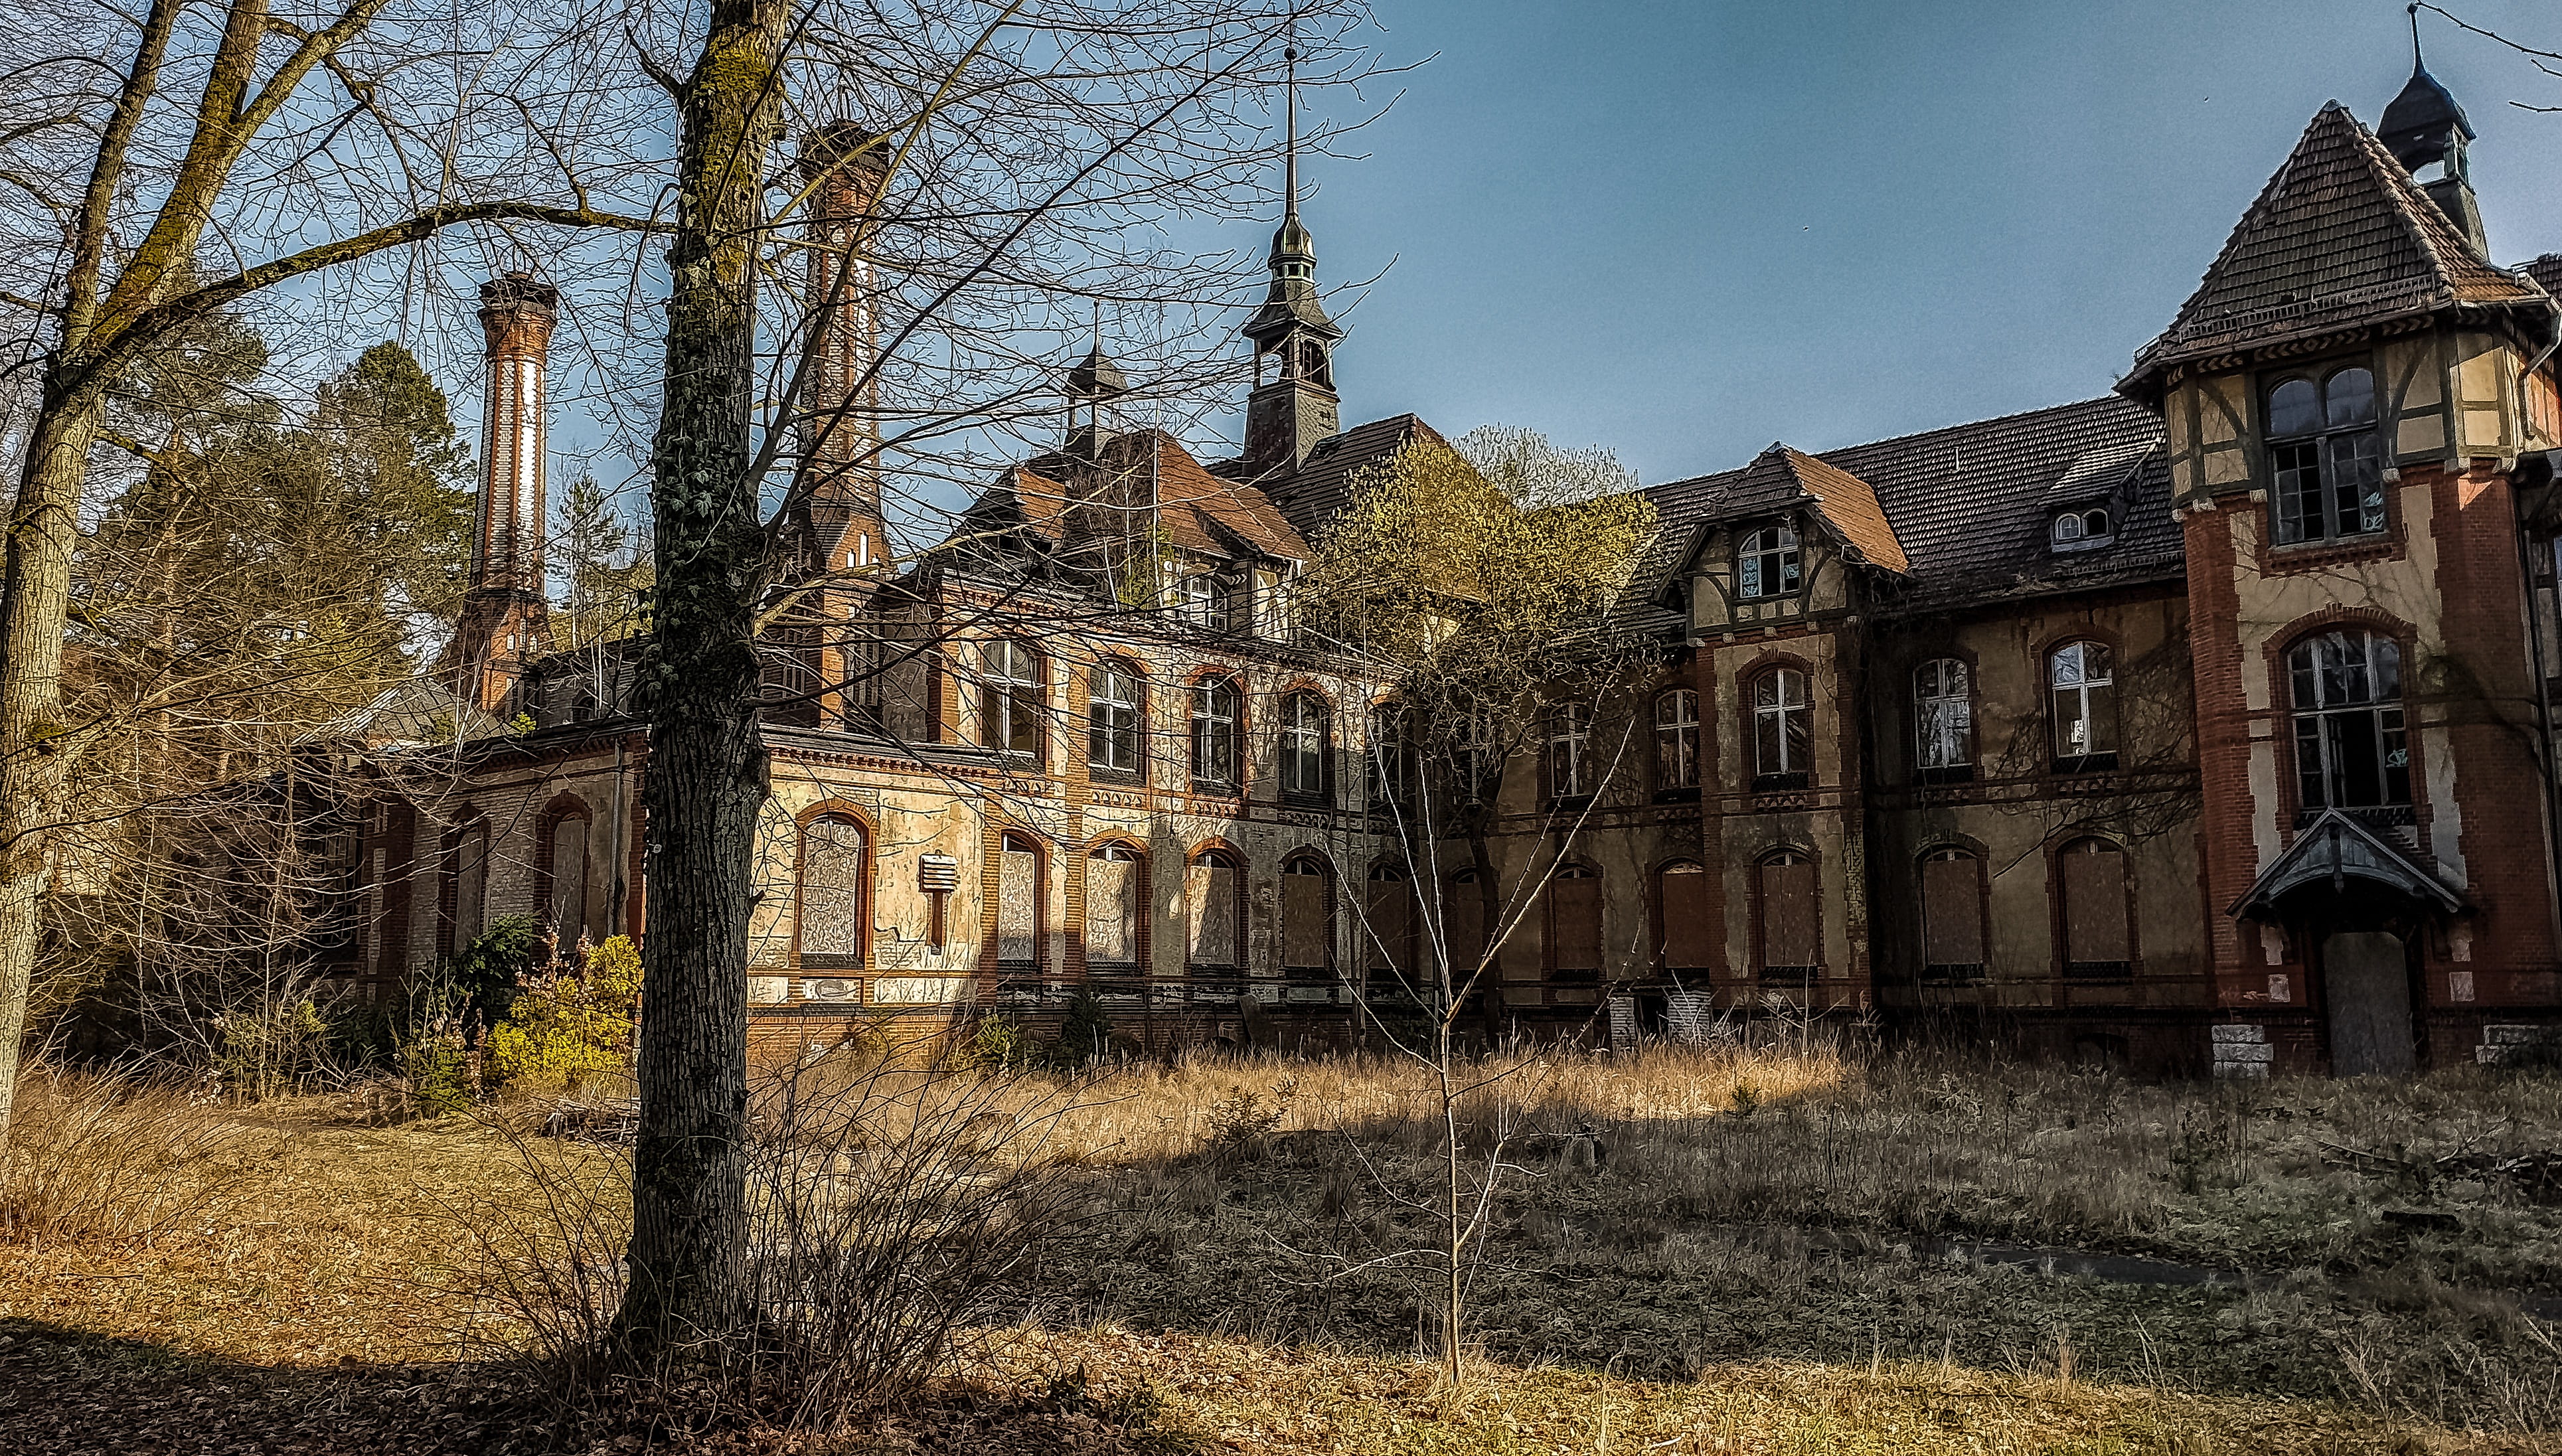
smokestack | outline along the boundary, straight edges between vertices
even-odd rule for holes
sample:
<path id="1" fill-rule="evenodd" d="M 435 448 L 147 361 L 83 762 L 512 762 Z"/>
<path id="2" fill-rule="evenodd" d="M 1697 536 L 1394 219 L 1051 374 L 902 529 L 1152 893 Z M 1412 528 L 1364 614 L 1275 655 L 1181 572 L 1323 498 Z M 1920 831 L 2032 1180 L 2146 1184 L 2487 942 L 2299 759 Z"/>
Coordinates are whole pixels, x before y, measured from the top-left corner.
<path id="1" fill-rule="evenodd" d="M 518 271 L 482 284 L 480 317 L 488 345 L 482 487 L 472 575 L 472 588 L 544 595 L 542 537 L 545 523 L 547 421 L 546 396 L 548 343 L 557 319 L 558 289 Z"/>
<path id="2" fill-rule="evenodd" d="M 816 347 L 801 424 L 806 467 L 812 474 L 804 550 L 807 567 L 822 572 L 866 564 L 881 554 L 880 493 L 875 455 L 879 442 L 877 360 L 879 327 L 873 279 L 861 225 L 874 209 L 887 176 L 886 142 L 858 124 L 840 121 L 811 134 L 803 144 L 797 165 L 809 192 L 807 207 L 807 295 Z"/>
<path id="3" fill-rule="evenodd" d="M 542 542 L 546 525 L 547 350 L 558 312 L 558 290 L 517 270 L 482 284 L 480 317 L 487 341 L 483 462 L 469 582 L 455 636 L 440 663 L 447 685 L 458 696 L 490 713 L 501 713 L 526 664 L 551 650 Z"/>

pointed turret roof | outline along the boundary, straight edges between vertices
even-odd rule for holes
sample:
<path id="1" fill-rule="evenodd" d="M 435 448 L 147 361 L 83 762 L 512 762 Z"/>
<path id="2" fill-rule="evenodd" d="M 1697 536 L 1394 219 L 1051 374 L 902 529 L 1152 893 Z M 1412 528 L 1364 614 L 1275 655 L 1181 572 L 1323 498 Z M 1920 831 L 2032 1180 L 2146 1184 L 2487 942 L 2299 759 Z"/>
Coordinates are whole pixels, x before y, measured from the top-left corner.
<path id="1" fill-rule="evenodd" d="M 2525 304 L 2541 310 L 2549 306 L 2539 288 L 2483 261 L 2405 169 L 2355 117 L 2334 100 L 2318 111 L 2293 150 L 2238 224 L 2216 260 L 2168 329 L 2142 349 L 2119 391 L 2135 398 L 2150 394 L 2164 370 L 2182 361 L 2462 305 Z"/>

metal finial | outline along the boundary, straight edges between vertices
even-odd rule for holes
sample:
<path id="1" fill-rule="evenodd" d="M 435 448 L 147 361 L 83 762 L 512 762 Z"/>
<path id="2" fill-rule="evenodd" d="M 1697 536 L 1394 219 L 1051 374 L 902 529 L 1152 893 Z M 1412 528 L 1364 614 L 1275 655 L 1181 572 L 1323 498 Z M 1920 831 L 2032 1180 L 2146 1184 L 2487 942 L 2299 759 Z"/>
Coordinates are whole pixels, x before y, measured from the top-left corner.
<path id="1" fill-rule="evenodd" d="M 1296 217 L 1297 177 L 1295 135 L 1296 94 L 1295 86 L 1295 66 L 1298 54 L 1295 44 L 1295 10 L 1290 21 L 1290 42 L 1285 48 L 1285 217 Z"/>
<path id="2" fill-rule="evenodd" d="M 2420 36 L 2417 19 L 2421 7 L 2416 1 L 2406 6 L 2412 35 L 2412 43 L 2415 75 L 2424 71 Z"/>

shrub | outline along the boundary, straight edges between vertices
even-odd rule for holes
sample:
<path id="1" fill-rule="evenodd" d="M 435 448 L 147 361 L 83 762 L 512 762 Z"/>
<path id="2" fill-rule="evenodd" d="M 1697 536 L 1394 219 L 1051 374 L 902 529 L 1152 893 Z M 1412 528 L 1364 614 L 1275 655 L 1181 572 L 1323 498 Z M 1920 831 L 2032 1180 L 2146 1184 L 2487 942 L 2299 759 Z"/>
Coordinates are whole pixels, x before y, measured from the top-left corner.
<path id="1" fill-rule="evenodd" d="M 327 1066 L 330 1028 L 311 999 L 289 999 L 232 1008 L 215 1017 L 212 1069 L 225 1089 L 252 1098 L 267 1098 L 292 1090 L 299 1081 Z"/>
<path id="2" fill-rule="evenodd" d="M 626 1067 L 631 1050 L 639 1002 L 640 968 L 636 946 L 628 937 L 618 936 L 586 951 L 584 968 L 576 970 L 554 965 L 521 980 L 503 1020 L 492 1027 L 486 1042 L 486 1071 L 494 1084 L 520 1090 L 566 1091 Z"/>
<path id="3" fill-rule="evenodd" d="M 1018 1023 L 1002 1016 L 992 1016 L 977 1020 L 969 1036 L 956 1045 L 951 1060 L 956 1067 L 1006 1070 L 1030 1067 L 1045 1059 L 1042 1050 Z"/>
<path id="4" fill-rule="evenodd" d="M 1076 1067 L 1100 1059 L 1109 1047 L 1113 1026 L 1099 997 L 1088 988 L 1079 988 L 1065 1012 L 1059 1034 L 1051 1049 L 1052 1058 L 1061 1066 Z"/>
<path id="5" fill-rule="evenodd" d="M 468 1013 L 482 1026 L 492 1025 L 505 1013 L 517 984 L 551 958 L 551 942 L 533 916 L 519 915 L 495 919 L 443 969 L 443 981 L 462 1001 L 449 1008 L 458 1015 Z"/>

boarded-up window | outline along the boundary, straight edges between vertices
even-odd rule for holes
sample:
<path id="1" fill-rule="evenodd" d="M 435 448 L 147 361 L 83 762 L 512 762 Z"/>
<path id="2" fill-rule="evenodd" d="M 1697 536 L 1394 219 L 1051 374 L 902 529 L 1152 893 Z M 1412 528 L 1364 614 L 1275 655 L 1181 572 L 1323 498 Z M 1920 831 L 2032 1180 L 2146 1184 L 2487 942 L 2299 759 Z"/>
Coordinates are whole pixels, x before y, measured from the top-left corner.
<path id="1" fill-rule="evenodd" d="M 454 905 L 453 949 L 459 951 L 480 934 L 484 927 L 490 833 L 486 824 L 474 823 L 462 831 L 456 850 L 456 883 Z"/>
<path id="2" fill-rule="evenodd" d="M 1712 962 L 1714 946 L 1709 898 L 1709 878 L 1703 866 L 1687 861 L 1666 865 L 1658 876 L 1658 908 L 1663 941 L 1659 947 L 1660 964 L 1670 971 L 1705 975 Z"/>
<path id="3" fill-rule="evenodd" d="M 2062 889 L 2065 902 L 2066 974 L 2099 979 L 2124 976 L 2129 971 L 2130 953 L 2125 855 L 2117 845 L 2098 838 L 2084 838 L 2066 846 L 2060 854 Z"/>
<path id="4" fill-rule="evenodd" d="M 582 814 L 562 817 L 554 824 L 551 839 L 551 858 L 548 867 L 551 923 L 565 950 L 572 948 L 585 934 L 588 884 L 587 819 Z"/>
<path id="5" fill-rule="evenodd" d="M 1239 952 L 1239 870 L 1234 860 L 1221 851 L 1208 851 L 1187 867 L 1186 894 L 1190 925 L 1189 961 L 1194 970 L 1233 971 L 1242 964 Z"/>
<path id="6" fill-rule="evenodd" d="M 1324 864 L 1313 855 L 1301 854 L 1284 863 L 1282 878 L 1283 966 L 1286 972 L 1323 972 L 1330 967 L 1333 940 L 1328 879 Z"/>
<path id="7" fill-rule="evenodd" d="M 1041 860 L 1033 843 L 1008 833 L 1003 839 L 1000 863 L 998 903 L 998 960 L 1002 964 L 1029 969 L 1037 966 L 1041 889 L 1039 868 Z"/>
<path id="8" fill-rule="evenodd" d="M 823 817 L 805 826 L 799 912 L 801 964 L 820 969 L 859 969 L 862 965 L 864 835 L 861 826 L 849 819 Z"/>
<path id="9" fill-rule="evenodd" d="M 1404 871 L 1383 864 L 1371 869 L 1367 890 L 1366 966 L 1374 971 L 1411 971 L 1413 964 L 1413 900 Z"/>
<path id="10" fill-rule="evenodd" d="M 1790 851 L 1771 856 L 1760 864 L 1760 931 L 1764 976 L 1776 980 L 1804 979 L 1820 964 L 1820 924 L 1814 864 L 1808 856 Z"/>
<path id="11" fill-rule="evenodd" d="M 1141 863 L 1137 852 L 1121 845 L 1107 845 L 1095 850 L 1087 865 L 1086 948 L 1089 965 L 1135 972 L 1138 959 L 1138 901 Z"/>
<path id="12" fill-rule="evenodd" d="M 1478 971 L 1487 951 L 1486 914 L 1484 902 L 1484 888 L 1477 869 L 1458 870 L 1452 877 L 1445 912 L 1451 958 L 1458 976 L 1462 979 Z"/>
<path id="13" fill-rule="evenodd" d="M 1563 979 L 1597 979 L 1602 963 L 1600 880 L 1591 868 L 1576 863 L 1558 867 L 1549 886 L 1550 905 L 1551 963 L 1555 974 Z"/>
<path id="14" fill-rule="evenodd" d="M 1984 957 L 1984 933 L 1979 862 L 1968 850 L 1946 847 L 1924 857 L 1922 868 L 1922 953 L 1924 981 L 1942 983 L 1972 981 L 1980 974 Z"/>

